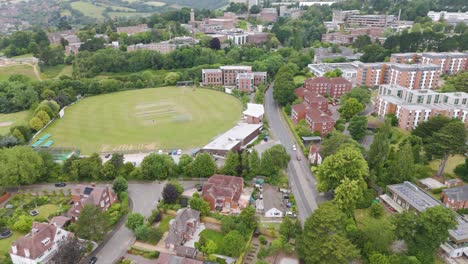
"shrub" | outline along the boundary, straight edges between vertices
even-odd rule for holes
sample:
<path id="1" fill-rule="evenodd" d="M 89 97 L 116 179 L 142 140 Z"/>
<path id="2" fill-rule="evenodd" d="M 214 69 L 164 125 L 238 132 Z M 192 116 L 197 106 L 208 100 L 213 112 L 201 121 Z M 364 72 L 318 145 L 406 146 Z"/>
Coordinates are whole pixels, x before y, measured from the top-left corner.
<path id="1" fill-rule="evenodd" d="M 445 189 L 447 188 L 445 187 L 440 187 L 442 188 L 437 188 L 432 190 L 431 192 L 434 194 L 439 194 Z"/>
<path id="2" fill-rule="evenodd" d="M 266 245 L 267 243 L 267 242 L 266 238 L 262 235 L 260 237 L 259 235 L 259 240 L 262 245 Z"/>
<path id="3" fill-rule="evenodd" d="M 373 203 L 370 208 L 370 210 L 369 212 L 371 217 L 376 218 L 376 219 L 381 217 L 384 213 L 384 209 L 382 205 L 379 203 Z"/>
<path id="4" fill-rule="evenodd" d="M 146 225 L 140 225 L 142 226 L 138 226 L 134 231 L 135 235 L 137 240 L 146 241 L 147 241 L 150 235 L 151 229 L 151 227 Z"/>
<path id="5" fill-rule="evenodd" d="M 369 189 L 365 190 L 362 197 L 358 201 L 356 205 L 356 208 L 360 209 L 369 208 L 367 207 L 371 206 L 372 202 L 376 195 L 374 190 L 372 189 Z"/>

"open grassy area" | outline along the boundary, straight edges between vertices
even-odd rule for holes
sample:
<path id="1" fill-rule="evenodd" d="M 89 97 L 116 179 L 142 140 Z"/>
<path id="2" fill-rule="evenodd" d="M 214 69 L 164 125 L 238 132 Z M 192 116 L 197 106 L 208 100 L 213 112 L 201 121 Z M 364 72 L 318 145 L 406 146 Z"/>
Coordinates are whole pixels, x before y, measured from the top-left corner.
<path id="1" fill-rule="evenodd" d="M 20 112 L 8 114 L 0 114 L 0 135 L 3 135 L 8 133 L 11 126 L 21 123 L 25 123 L 28 118 L 30 114 L 29 111 L 22 111 Z"/>
<path id="2" fill-rule="evenodd" d="M 102 14 L 105 9 L 105 7 L 103 7 L 97 6 L 87 2 L 79 1 L 77 2 L 73 2 L 70 4 L 72 8 L 82 13 L 86 16 L 98 19 L 102 19 L 104 18 Z"/>
<path id="3" fill-rule="evenodd" d="M 7 80 L 11 75 L 16 74 L 20 74 L 25 75 L 34 80 L 37 79 L 36 75 L 35 75 L 33 67 L 27 64 L 21 64 L 17 65 L 5 66 L 0 67 L 0 81 L 5 80 Z"/>
<path id="4" fill-rule="evenodd" d="M 200 237 L 203 237 L 208 240 L 212 240 L 217 246 L 217 251 L 219 254 L 219 250 L 222 248 L 224 236 L 226 236 L 222 233 L 214 230 L 209 229 L 205 229 L 200 233 Z"/>
<path id="5" fill-rule="evenodd" d="M 32 58 L 33 56 L 33 54 L 32 53 L 29 53 L 21 55 L 11 57 L 11 59 L 15 59 L 26 58 Z"/>
<path id="6" fill-rule="evenodd" d="M 149 13 L 128 12 L 109 12 L 107 13 L 111 18 L 124 17 L 137 17 L 135 16 L 142 17 L 148 16 L 151 14 Z"/>
<path id="7" fill-rule="evenodd" d="M 444 173 L 448 173 L 452 174 L 454 173 L 453 171 L 457 165 L 461 164 L 465 162 L 465 157 L 462 155 L 456 155 L 454 156 L 449 158 L 446 164 L 446 166 L 444 172 Z M 434 170 L 435 171 L 437 171 L 440 165 L 440 160 L 432 160 L 429 164 L 430 168 Z"/>
<path id="8" fill-rule="evenodd" d="M 71 78 L 73 69 L 72 65 L 66 65 L 60 64 L 62 65 L 51 66 L 47 66 L 41 67 L 41 77 L 44 79 L 57 78 L 63 75 L 70 76 Z"/>
<path id="9" fill-rule="evenodd" d="M 46 205 L 39 206 L 36 210 L 40 213 L 35 217 L 38 218 L 47 218 L 52 214 L 58 212 L 60 208 L 59 205 L 53 204 L 44 204 Z"/>
<path id="10" fill-rule="evenodd" d="M 303 75 L 297 75 L 299 76 L 295 76 L 294 79 L 294 84 L 297 85 L 305 83 L 303 82 L 308 78 Z"/>
<path id="11" fill-rule="evenodd" d="M 64 118 L 57 120 L 42 133 L 51 133 L 51 139 L 55 142 L 54 146 L 65 147 L 79 147 L 84 155 L 95 152 L 118 151 L 147 150 L 200 147 L 206 144 L 216 136 L 232 128 L 240 119 L 242 107 L 241 102 L 234 97 L 220 92 L 204 89 L 198 89 L 171 87 L 163 87 L 128 91 L 89 97 L 66 109 Z"/>

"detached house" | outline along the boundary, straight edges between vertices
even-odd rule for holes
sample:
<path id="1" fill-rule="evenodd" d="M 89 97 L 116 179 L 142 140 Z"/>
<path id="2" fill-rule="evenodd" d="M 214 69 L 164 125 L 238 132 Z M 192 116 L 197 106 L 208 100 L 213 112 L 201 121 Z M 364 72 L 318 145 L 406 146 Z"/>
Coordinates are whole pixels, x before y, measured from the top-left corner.
<path id="1" fill-rule="evenodd" d="M 202 196 L 206 201 L 210 204 L 211 210 L 217 210 L 221 211 L 224 210 L 239 209 L 239 201 L 243 188 L 244 183 L 243 178 L 239 177 L 215 174 L 209 178 L 207 182 L 203 185 Z"/>
<path id="2" fill-rule="evenodd" d="M 93 185 L 79 185 L 71 190 L 73 204 L 67 213 L 74 221 L 78 220 L 78 216 L 85 205 L 90 204 L 94 205 L 98 207 L 103 211 L 107 211 L 113 203 L 114 204 L 117 200 L 117 196 L 109 186 L 103 187 L 97 187 Z"/>
<path id="3" fill-rule="evenodd" d="M 182 245 L 187 241 L 192 238 L 196 231 L 200 223 L 200 212 L 196 210 L 189 208 L 186 208 L 178 210 L 176 218 L 170 223 L 170 227 L 168 235 L 165 242 L 167 248 L 173 248 L 177 250 L 189 251 L 190 250 Z M 193 255 L 192 253 L 187 255 Z"/>
<path id="4" fill-rule="evenodd" d="M 448 207 L 454 210 L 464 209 L 468 208 L 468 185 L 464 185 L 462 186 L 456 187 L 443 190 L 441 197 L 442 202 Z"/>
<path id="5" fill-rule="evenodd" d="M 13 242 L 9 251 L 13 264 L 31 264 L 48 263 L 52 259 L 61 243 L 74 236 L 73 234 L 53 224 L 34 222 L 32 226 L 31 232 Z"/>

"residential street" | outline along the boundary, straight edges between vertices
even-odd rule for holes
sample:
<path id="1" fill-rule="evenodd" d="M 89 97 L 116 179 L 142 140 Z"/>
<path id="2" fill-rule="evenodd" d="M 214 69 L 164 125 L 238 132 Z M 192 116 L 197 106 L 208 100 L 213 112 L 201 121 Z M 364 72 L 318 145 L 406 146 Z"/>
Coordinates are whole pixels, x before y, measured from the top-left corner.
<path id="1" fill-rule="evenodd" d="M 156 208 L 159 199 L 162 198 L 162 192 L 165 182 L 130 182 L 128 185 L 128 189 L 129 197 L 133 203 L 133 212 L 137 212 L 147 217 L 151 215 L 151 211 Z M 123 224 L 116 229 L 109 240 L 102 245 L 92 254 L 98 258 L 97 264 L 109 264 L 114 263 L 122 256 L 124 256 L 128 248 L 132 245 L 135 240 L 133 233 Z M 64 188 L 55 187 L 53 183 L 46 184 L 27 186 L 20 188 L 23 190 L 32 190 L 37 191 L 46 190 L 50 191 L 55 190 L 73 188 L 77 184 L 69 184 Z M 182 181 L 181 184 L 187 189 L 194 188 L 199 181 Z M 108 185 L 106 184 L 97 184 L 97 186 Z"/>
<path id="2" fill-rule="evenodd" d="M 280 107 L 276 103 L 273 98 L 273 83 L 265 93 L 265 111 L 273 137 L 280 142 L 284 146 L 291 157 L 291 160 L 288 166 L 287 171 L 291 188 L 295 197 L 298 211 L 298 217 L 303 224 L 306 219 L 318 206 L 318 204 L 327 200 L 325 195 L 319 193 L 316 189 L 316 180 L 309 168 L 308 160 L 300 153 L 302 157 L 301 161 L 298 161 L 296 157 L 296 152 L 292 150 L 292 145 L 297 144 L 294 137 L 282 115 Z"/>

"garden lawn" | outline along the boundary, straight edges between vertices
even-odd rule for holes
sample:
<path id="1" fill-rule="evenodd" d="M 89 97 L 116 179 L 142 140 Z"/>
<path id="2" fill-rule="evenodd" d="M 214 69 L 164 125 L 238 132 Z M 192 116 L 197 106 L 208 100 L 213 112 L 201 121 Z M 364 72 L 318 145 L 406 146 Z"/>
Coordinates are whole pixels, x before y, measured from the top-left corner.
<path id="1" fill-rule="evenodd" d="M 465 162 L 465 157 L 462 155 L 460 155 L 450 156 L 446 164 L 444 171 L 444 173 L 447 173 L 454 174 L 454 170 L 456 166 L 461 164 Z M 440 165 L 440 160 L 432 160 L 429 164 L 430 168 L 433 170 L 437 172 Z"/>
<path id="2" fill-rule="evenodd" d="M 25 235 L 22 233 L 15 231 L 11 231 L 13 232 L 12 236 L 6 239 L 4 239 L 0 240 L 0 263 L 7 263 L 5 259 L 5 254 L 9 252 L 11 245 L 12 242 Z"/>
<path id="3" fill-rule="evenodd" d="M 53 204 L 44 204 L 46 205 L 39 206 L 37 209 L 39 213 L 36 217 L 37 218 L 47 218 L 52 214 L 58 212 L 60 209 L 59 205 Z"/>
<path id="4" fill-rule="evenodd" d="M 56 78 L 57 78 L 64 75 L 71 77 L 72 75 L 72 66 L 70 65 L 66 65 L 60 64 L 62 65 L 51 66 L 47 66 L 41 67 L 41 76 L 43 79 Z"/>
<path id="5" fill-rule="evenodd" d="M 217 253 L 220 253 L 220 251 L 223 247 L 223 240 L 225 235 L 223 233 L 213 230 L 209 229 L 205 229 L 200 233 L 200 237 L 203 237 L 208 240 L 212 240 L 217 246 Z"/>
<path id="6" fill-rule="evenodd" d="M 167 232 L 169 229 L 169 224 L 170 220 L 174 219 L 174 216 L 164 214 L 162 219 L 159 224 L 158 228 L 163 232 L 161 233 Z"/>
<path id="7" fill-rule="evenodd" d="M 16 65 L 4 66 L 0 67 L 0 81 L 5 80 L 7 80 L 11 75 L 16 74 L 20 74 L 25 75 L 33 80 L 37 80 L 37 78 L 34 72 L 34 70 L 32 66 L 27 64 L 19 64 L 21 65 Z"/>
<path id="8" fill-rule="evenodd" d="M 29 111 L 20 111 L 22 112 L 18 112 L 9 114 L 0 114 L 0 135 L 4 135 L 8 133 L 10 129 L 10 127 L 16 125 L 16 124 L 25 123 L 25 125 L 30 114 Z"/>
<path id="9" fill-rule="evenodd" d="M 54 142 L 54 147 L 78 147 L 84 155 L 96 152 L 118 151 L 122 152 L 133 151 L 147 151 L 161 149 L 187 149 L 202 147 L 218 135 L 232 128 L 240 120 L 242 108 L 241 102 L 237 98 L 221 92 L 199 88 L 194 91 L 190 88 L 165 87 L 119 92 L 86 98 L 66 109 L 64 117 L 53 122 L 39 137 L 47 133 L 51 134 L 51 138 Z"/>

